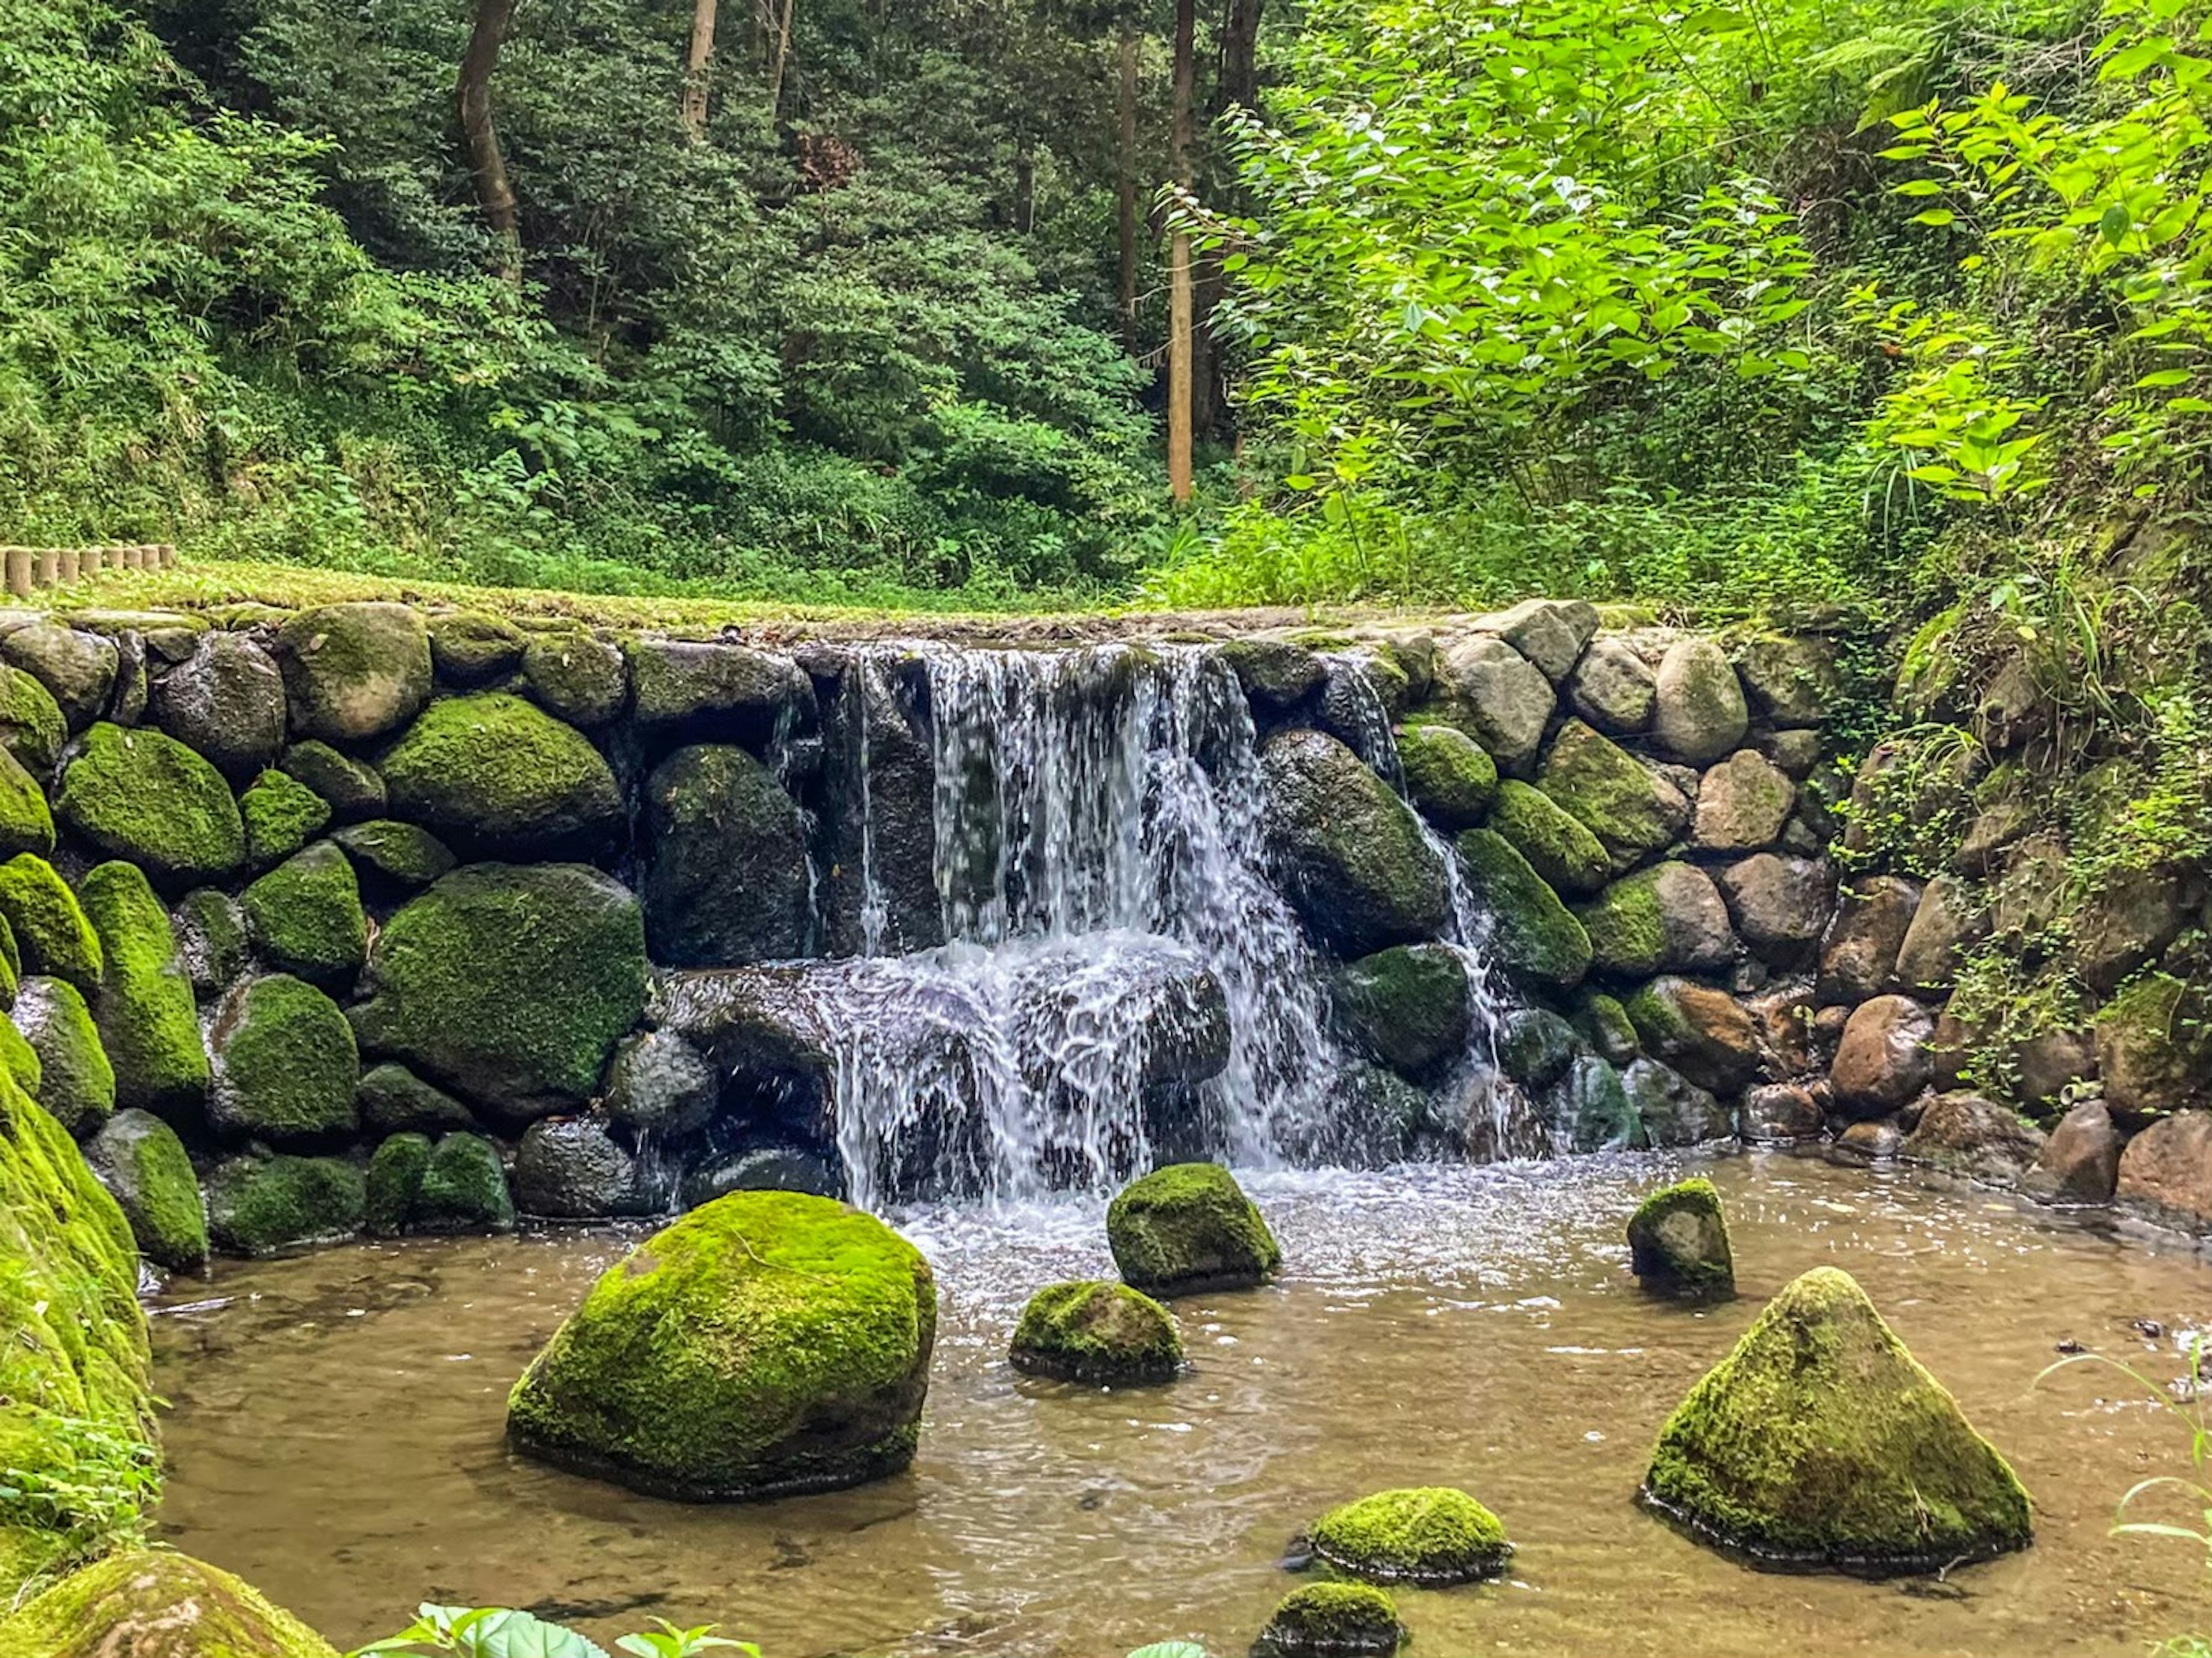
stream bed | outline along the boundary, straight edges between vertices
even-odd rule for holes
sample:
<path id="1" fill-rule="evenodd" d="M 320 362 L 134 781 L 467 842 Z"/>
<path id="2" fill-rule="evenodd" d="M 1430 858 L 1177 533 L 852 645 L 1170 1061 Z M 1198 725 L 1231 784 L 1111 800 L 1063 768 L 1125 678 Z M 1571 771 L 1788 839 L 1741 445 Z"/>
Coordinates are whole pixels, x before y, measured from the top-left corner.
<path id="1" fill-rule="evenodd" d="M 1506 1582 L 1398 1597 L 1418 1655 L 2139 1654 L 2152 1639 L 2212 1625 L 2203 1553 L 2182 1541 L 2110 1537 L 2118 1496 L 2145 1476 L 2189 1473 L 2187 1427 L 2112 1367 L 2078 1363 L 2038 1381 L 2067 1341 L 2121 1358 L 2160 1385 L 2188 1371 L 2182 1336 L 2207 1316 L 2208 1262 L 2182 1242 L 2114 1239 L 1996 1194 L 1807 1157 L 1762 1153 L 1707 1164 L 1729 1207 L 1741 1298 L 1704 1311 L 1649 1301 L 1629 1277 L 1621 1227 L 1637 1199 L 1688 1163 L 1655 1156 L 1249 1175 L 1287 1256 L 1279 1285 L 1177 1303 L 1192 1369 L 1170 1388 L 1109 1393 L 1016 1377 L 1004 1345 L 1025 1296 L 1055 1278 L 1109 1274 L 1100 1200 L 902 1209 L 890 1218 L 930 1256 L 940 1280 L 941 1322 L 920 1456 L 907 1475 L 846 1493 L 730 1508 L 672 1505 L 512 1457 L 502 1443 L 504 1397 L 531 1355 L 636 1235 L 583 1230 L 363 1246 L 241 1265 L 174 1287 L 154 1324 L 171 1473 L 161 1515 L 163 1538 L 252 1582 L 343 1645 L 396 1631 L 418 1600 L 525 1606 L 606 1641 L 659 1615 L 759 1641 L 768 1658 L 1115 1658 L 1144 1642 L 1182 1637 L 1237 1658 L 1292 1579 L 1278 1563 L 1299 1527 L 1333 1504 L 1393 1485 L 1462 1485 L 1500 1514 L 1520 1551 Z M 2014 1466 L 2036 1501 L 2036 1546 L 1949 1576 L 1880 1582 L 1754 1572 L 1687 1541 L 1632 1500 L 1662 1419 L 1788 1278 L 1818 1264 L 1844 1266 Z"/>

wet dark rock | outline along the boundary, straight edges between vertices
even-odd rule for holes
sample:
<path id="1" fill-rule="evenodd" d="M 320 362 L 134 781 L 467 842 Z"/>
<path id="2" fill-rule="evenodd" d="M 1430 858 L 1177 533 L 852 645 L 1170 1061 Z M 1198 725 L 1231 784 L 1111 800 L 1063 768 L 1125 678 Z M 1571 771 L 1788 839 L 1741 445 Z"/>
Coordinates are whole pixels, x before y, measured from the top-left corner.
<path id="1" fill-rule="evenodd" d="M 1577 998 L 1572 1019 L 1574 1027 L 1600 1057 L 1616 1066 L 1626 1066 L 1640 1054 L 1640 1040 L 1624 1005 L 1614 997 L 1600 991 L 1586 990 Z"/>
<path id="2" fill-rule="evenodd" d="M 216 888 L 199 888 L 185 894 L 179 901 L 172 917 L 177 947 L 198 997 L 210 1000 L 240 978 L 248 965 L 250 952 L 243 911 L 236 900 Z"/>
<path id="3" fill-rule="evenodd" d="M 1578 1153 L 1626 1147 L 1637 1148 L 1645 1145 L 1644 1129 L 1620 1072 L 1592 1054 L 1573 1059 L 1562 1076 L 1536 1092 L 1536 1104 L 1556 1143 Z"/>
<path id="4" fill-rule="evenodd" d="M 1496 1042 L 1499 1069 L 1510 1079 L 1528 1088 L 1540 1089 L 1556 1081 L 1587 1048 L 1583 1036 L 1569 1021 L 1555 1012 L 1540 1007 L 1512 1010 L 1502 1017 Z"/>
<path id="5" fill-rule="evenodd" d="M 283 677 L 274 659 L 252 641 L 234 633 L 211 632 L 201 637 L 191 656 L 164 674 L 151 689 L 149 708 L 153 720 L 169 734 L 198 751 L 234 784 L 241 784 L 275 763 L 283 749 L 287 730 L 287 697 Z"/>
<path id="6" fill-rule="evenodd" d="M 2075 1106 L 2060 1120 L 2041 1147 L 2032 1167 L 2019 1177 L 2019 1190 L 2040 1201 L 2061 1205 L 2102 1205 L 2113 1199 L 2124 1140 L 2101 1100 L 2089 1100 Z"/>
<path id="7" fill-rule="evenodd" d="M 1815 997 L 1821 1005 L 1854 1005 L 1889 990 L 1894 983 L 1897 957 L 1920 901 L 1919 887 L 1900 877 L 1863 877 L 1847 884 L 1839 894 L 1835 913 L 1822 942 Z"/>
<path id="8" fill-rule="evenodd" d="M 1763 1143 L 1788 1144 L 1820 1139 L 1825 1130 L 1825 1115 L 1821 1106 L 1808 1088 L 1800 1084 L 1781 1083 L 1763 1085 L 1748 1090 L 1740 1108 L 1741 1131 L 1745 1140 Z"/>
<path id="9" fill-rule="evenodd" d="M 581 1220 L 657 1214 L 667 1209 L 669 1195 L 659 1180 L 595 1118 L 550 1118 L 532 1123 L 518 1145 L 513 1173 L 514 1199 L 521 1213 L 549 1218 Z"/>
<path id="10" fill-rule="evenodd" d="M 1741 1005 L 1724 990 L 1680 977 L 1665 975 L 1640 987 L 1625 1004 L 1647 1054 L 1676 1069 L 1692 1082 L 1724 1099 L 1733 1099 L 1758 1073 L 1760 1060 L 1756 1026 Z"/>
<path id="11" fill-rule="evenodd" d="M 1591 941 L 1584 926 L 1510 843 L 1493 830 L 1477 829 L 1462 833 L 1455 846 L 1474 895 L 1483 902 L 1491 920 L 1490 944 L 1497 961 L 1518 980 L 1552 990 L 1571 990 L 1583 981 L 1592 963 Z"/>
<path id="12" fill-rule="evenodd" d="M 1311 650 L 1286 640 L 1255 637 L 1231 641 L 1218 647 L 1218 655 L 1233 669 L 1243 691 L 1258 711 L 1273 715 L 1287 713 L 1319 692 L 1328 677 L 1328 665 Z"/>
<path id="13" fill-rule="evenodd" d="M 617 1049 L 605 1080 L 605 1111 L 611 1121 L 670 1138 L 686 1134 L 703 1126 L 715 1108 L 719 1091 L 716 1072 L 697 1049 L 675 1031 L 657 1030 L 626 1040 Z"/>
<path id="14" fill-rule="evenodd" d="M 785 1190 L 829 1197 L 843 1196 L 843 1176 L 817 1152 L 792 1146 L 763 1146 L 708 1159 L 686 1172 L 680 1187 L 680 1206 L 694 1209 L 732 1192 L 744 1190 Z"/>
<path id="15" fill-rule="evenodd" d="M 1622 1072 L 1623 1085 L 1650 1146 L 1660 1148 L 1691 1146 L 1733 1136 L 1736 1132 L 1734 1115 L 1711 1092 L 1694 1084 L 1671 1067 L 1650 1059 L 1637 1059 Z"/>
<path id="16" fill-rule="evenodd" d="M 886 665 L 856 652 L 832 651 L 822 657 L 828 788 L 817 845 L 818 902 L 825 924 L 824 953 L 839 956 L 876 951 L 900 954 L 942 944 L 945 935 L 935 873 L 935 774 L 931 737 L 926 716 L 927 680 L 916 658 Z"/>
<path id="17" fill-rule="evenodd" d="M 1428 1090 L 1380 1066 L 1355 1061 L 1343 1067 L 1330 1085 L 1327 1125 L 1322 1134 L 1308 1141 L 1292 1134 L 1291 1145 L 1301 1161 L 1376 1169 L 1411 1158 L 1455 1151 L 1439 1100 Z"/>
<path id="18" fill-rule="evenodd" d="M 366 1128 L 377 1136 L 413 1132 L 434 1134 L 453 1130 L 472 1130 L 476 1126 L 475 1118 L 461 1102 L 398 1064 L 387 1062 L 369 1067 L 360 1078 L 356 1091 L 356 1108 Z"/>
<path id="19" fill-rule="evenodd" d="M 697 745 L 678 749 L 653 769 L 645 792 L 649 859 L 642 889 L 651 955 L 657 963 L 678 967 L 722 966 L 798 957 L 804 943 L 810 885 L 804 831 L 799 807 L 767 768 L 739 747 Z"/>
<path id="20" fill-rule="evenodd" d="M 1831 1153 L 1838 1161 L 1863 1163 L 1890 1160 L 1899 1156 L 1906 1138 L 1905 1131 L 1893 1116 L 1850 1122 L 1836 1137 Z"/>
<path id="21" fill-rule="evenodd" d="M 1972 1093 L 1946 1093 L 1929 1102 L 1899 1151 L 1901 1158 L 1990 1184 L 2011 1187 L 2038 1158 L 2045 1146 L 2045 1135 L 2006 1108 Z"/>
<path id="22" fill-rule="evenodd" d="M 1310 926 L 1339 954 L 1353 957 L 1433 937 L 1449 916 L 1446 872 L 1409 808 L 1346 746 L 1316 732 L 1288 730 L 1270 739 L 1261 753 L 1266 789 L 1265 832 L 1268 851 L 1285 892 Z"/>
<path id="23" fill-rule="evenodd" d="M 1464 1051 L 1469 1029 L 1467 969 L 1457 953 L 1443 944 L 1396 945 L 1340 967 L 1336 974 L 1334 1006 L 1349 1036 L 1362 1049 L 1402 1075 L 1416 1078 L 1456 1058 Z"/>

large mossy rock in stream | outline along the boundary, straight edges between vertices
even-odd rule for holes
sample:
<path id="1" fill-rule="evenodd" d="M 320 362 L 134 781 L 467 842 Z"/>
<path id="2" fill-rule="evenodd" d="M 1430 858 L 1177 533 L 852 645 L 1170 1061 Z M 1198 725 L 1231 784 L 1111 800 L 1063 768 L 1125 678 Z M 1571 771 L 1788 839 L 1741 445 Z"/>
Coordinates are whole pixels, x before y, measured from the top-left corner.
<path id="1" fill-rule="evenodd" d="M 1644 1485 L 1644 1497 L 1704 1540 L 1771 1564 L 1879 1574 L 1929 1570 L 2024 1547 L 2032 1539 L 2029 1498 L 2002 1457 L 1976 1433 L 1949 1393 L 1911 1356 L 1849 1274 L 1823 1266 L 1795 1279 L 1768 1305 L 1731 1353 L 1698 1382 L 1662 1430 Z"/>
<path id="2" fill-rule="evenodd" d="M 509 1396 L 510 1440 L 528 1455 L 653 1494 L 694 1501 L 737 1500 L 837 1489 L 897 1473 L 913 1460 L 938 1316 L 936 1287 L 927 1260 L 879 1220 L 831 1199 L 786 1192 L 739 1192 L 716 1199 L 648 1239 L 607 1272 L 530 1365 Z"/>
<path id="3" fill-rule="evenodd" d="M 432 693 L 433 665 L 426 623 L 419 612 L 402 604 L 368 602 L 334 604 L 298 611 L 278 629 L 277 659 L 285 684 L 293 731 L 297 737 L 337 744 L 363 744 L 395 730 L 419 714 Z"/>
<path id="4" fill-rule="evenodd" d="M 145 1109 L 181 1125 L 198 1121 L 209 1088 L 212 1071 L 200 1027 L 191 980 L 178 946 L 169 917 L 143 872 L 129 863 L 110 861 L 87 873 L 79 893 L 85 914 L 96 931 L 105 965 L 92 1005 L 100 1042 L 113 1070 L 118 1107 Z"/>
<path id="5" fill-rule="evenodd" d="M 1327 1582 L 1305 1584 L 1283 1598 L 1256 1639 L 1253 1650 L 1258 1658 L 1345 1658 L 1394 1654 L 1408 1637 L 1390 1594 L 1377 1587 L 1365 1583 Z"/>
<path id="6" fill-rule="evenodd" d="M 1467 831 L 1456 841 L 1456 852 L 1473 885 L 1488 911 L 1492 926 L 1491 943 L 1498 960 L 1516 978 L 1551 990 L 1569 990 L 1582 982 L 1593 960 L 1590 938 L 1584 927 L 1509 840 L 1491 829 L 1480 829 Z"/>
<path id="7" fill-rule="evenodd" d="M 112 1555 L 62 1580 L 0 1624 L 0 1658 L 338 1658 L 333 1648 L 311 1629 L 240 1579 L 193 1558 L 164 1550 L 143 1550 Z"/>
<path id="8" fill-rule="evenodd" d="M 1467 1492 L 1446 1486 L 1385 1491 L 1334 1509 L 1310 1527 L 1308 1540 L 1316 1558 L 1334 1570 L 1362 1581 L 1443 1587 L 1495 1576 L 1503 1571 L 1514 1550 L 1498 1518 Z"/>
<path id="9" fill-rule="evenodd" d="M 1449 916 L 1447 872 L 1411 809 L 1346 745 L 1316 731 L 1281 732 L 1268 741 L 1261 757 L 1265 782 L 1264 828 L 1268 853 L 1285 895 L 1310 927 L 1340 955 L 1358 957 L 1394 944 L 1432 938 Z"/>
<path id="10" fill-rule="evenodd" d="M 108 856 L 129 861 L 170 890 L 222 878 L 246 861 L 245 831 L 238 805 L 222 774 L 193 750 L 163 733 L 101 722 L 90 728 L 64 768 L 54 804 L 58 815 L 72 831 Z"/>
<path id="11" fill-rule="evenodd" d="M 1122 1284 L 1089 1280 L 1052 1284 L 1036 1292 L 1025 1305 L 1011 1342 L 1009 1358 L 1014 1369 L 1056 1380 L 1098 1386 L 1160 1383 L 1174 1379 L 1182 1362 L 1182 1347 L 1174 1315 L 1153 1298 Z"/>
<path id="12" fill-rule="evenodd" d="M 84 1146 L 85 1158 L 120 1206 L 143 1257 L 171 1271 L 198 1272 L 205 1266 L 210 1248 L 203 1194 L 185 1146 L 172 1127 L 148 1112 L 128 1109 L 112 1117 Z"/>
<path id="13" fill-rule="evenodd" d="M 1160 1168 L 1129 1184 L 1109 1204 L 1107 1220 L 1108 1240 L 1117 1269 L 1130 1287 L 1162 1297 L 1257 1286 L 1280 1270 L 1281 1252 L 1263 1217 L 1226 1169 L 1212 1163 L 1188 1163 Z"/>
<path id="14" fill-rule="evenodd" d="M 1734 1295 L 1735 1283 L 1730 1242 L 1717 1191 L 1709 1180 L 1699 1175 L 1657 1190 L 1644 1199 L 1632 1216 L 1626 1229 L 1633 1272 L 1645 1289 L 1662 1295 L 1720 1298 Z"/>
<path id="15" fill-rule="evenodd" d="M 595 859 L 616 845 L 624 825 L 621 791 L 605 758 L 583 734 L 517 695 L 490 692 L 440 700 L 416 719 L 380 762 L 392 816 L 427 828 L 457 847 L 480 857 Z"/>
<path id="16" fill-rule="evenodd" d="M 41 1072 L 38 1099 L 72 1135 L 82 1139 L 100 1127 L 115 1108 L 115 1075 L 100 1040 L 89 1005 L 75 987 L 59 979 L 34 975 L 23 981 L 9 1017 L 37 1055 Z"/>
<path id="17" fill-rule="evenodd" d="M 24 971 L 61 978 L 88 994 L 99 989 L 104 964 L 100 938 L 70 886 L 44 858 L 22 853 L 0 865 L 0 919 L 4 919 L 20 951 L 20 966 Z"/>
<path id="18" fill-rule="evenodd" d="M 799 957 L 805 940 L 811 884 L 804 825 L 799 806 L 769 768 L 739 747 L 702 744 L 678 749 L 652 771 L 644 792 L 649 862 L 641 888 L 652 956 L 657 964 L 681 967 L 724 966 Z"/>

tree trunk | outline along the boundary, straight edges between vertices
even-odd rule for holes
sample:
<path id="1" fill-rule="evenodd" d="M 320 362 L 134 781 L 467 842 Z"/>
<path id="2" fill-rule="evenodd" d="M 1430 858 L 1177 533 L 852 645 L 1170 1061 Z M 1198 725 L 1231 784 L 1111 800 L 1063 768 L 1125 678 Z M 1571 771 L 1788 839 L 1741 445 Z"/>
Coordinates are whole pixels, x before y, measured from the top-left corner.
<path id="1" fill-rule="evenodd" d="M 1120 38 L 1119 135 L 1117 155 L 1118 256 L 1118 303 L 1125 351 L 1133 357 L 1138 350 L 1137 305 L 1139 204 L 1136 173 L 1137 110 L 1139 87 L 1139 35 L 1125 25 Z"/>
<path id="2" fill-rule="evenodd" d="M 1258 94 L 1256 70 L 1256 46 L 1261 19 L 1262 0 L 1227 0 L 1223 31 L 1218 92 L 1221 113 L 1234 107 L 1256 111 Z"/>
<path id="3" fill-rule="evenodd" d="M 1035 229 L 1035 160 L 1025 137 L 1020 143 L 1017 154 L 1013 215 L 1014 228 L 1018 234 L 1028 234 Z"/>
<path id="4" fill-rule="evenodd" d="M 780 112 L 781 94 L 787 64 L 789 46 L 796 0 L 781 0 L 780 14 L 776 21 L 776 31 L 769 70 L 769 110 L 772 122 Z"/>
<path id="5" fill-rule="evenodd" d="M 1168 463 L 1171 495 L 1176 505 L 1188 504 L 1193 494 L 1193 420 L 1194 413 L 1192 244 L 1187 231 L 1171 234 L 1170 249 L 1170 307 L 1168 367 Z M 1177 0 L 1174 42 L 1171 166 L 1175 185 L 1187 191 L 1192 185 L 1192 137 L 1195 0 Z"/>
<path id="6" fill-rule="evenodd" d="M 489 82 L 515 6 L 515 0 L 477 0 L 471 33 L 465 54 L 457 90 L 460 125 L 480 207 L 496 242 L 495 258 L 500 274 L 518 284 L 521 278 L 521 260 L 517 204 L 494 125 Z"/>
<path id="7" fill-rule="evenodd" d="M 708 70 L 714 52 L 718 0 L 694 0 L 694 4 L 683 106 L 684 124 L 690 141 L 696 142 L 704 137 L 708 113 Z"/>

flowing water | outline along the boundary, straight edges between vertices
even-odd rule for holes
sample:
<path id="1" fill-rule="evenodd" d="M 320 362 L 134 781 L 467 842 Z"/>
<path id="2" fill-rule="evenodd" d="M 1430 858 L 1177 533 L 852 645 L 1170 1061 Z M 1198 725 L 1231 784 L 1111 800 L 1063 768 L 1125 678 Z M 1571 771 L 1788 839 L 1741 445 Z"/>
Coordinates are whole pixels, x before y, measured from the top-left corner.
<path id="1" fill-rule="evenodd" d="M 1169 1388 L 1106 1393 L 1016 1377 L 1002 1351 L 1022 1299 L 1047 1280 L 1108 1271 L 1097 1199 L 921 1207 L 892 1216 L 937 1265 L 944 1309 L 921 1450 L 910 1473 L 864 1490 L 758 1505 L 700 1509 L 653 1501 L 514 1459 L 502 1446 L 503 1398 L 526 1361 L 629 1240 L 598 1230 L 391 1244 L 220 1268 L 213 1285 L 180 1286 L 155 1328 L 172 1472 L 161 1519 L 175 1545 L 237 1570 L 343 1643 L 390 1632 L 417 1601 L 525 1604 L 606 1638 L 660 1616 L 721 1620 L 775 1657 L 1115 1658 L 1146 1639 L 1198 1637 L 1219 1658 L 1241 1654 L 1291 1578 L 1277 1563 L 1291 1534 L 1329 1505 L 1389 1485 L 1457 1483 L 1497 1509 L 1521 1547 L 1508 1582 L 1400 1597 L 1419 1655 L 2137 1654 L 2148 1639 L 2212 1623 L 2200 1549 L 2107 1535 L 2118 1494 L 2148 1474 L 2188 1473 L 2185 1434 L 2114 1370 L 2076 1365 L 2039 1382 L 2062 1340 L 2125 1357 L 2160 1382 L 2186 1371 L 2173 1333 L 2206 1310 L 2206 1262 L 2181 1246 L 2110 1239 L 2003 1198 L 1811 1160 L 1755 1155 L 1712 1165 L 1731 1215 L 1744 1298 L 1704 1311 L 1647 1301 L 1627 1276 L 1621 1224 L 1639 1193 L 1681 1167 L 1658 1157 L 1253 1176 L 1287 1253 L 1279 1285 L 1178 1304 L 1193 1368 Z M 1883 1582 L 1755 1573 L 1687 1541 L 1632 1502 L 1645 1454 L 1666 1412 L 1787 1278 L 1820 1263 L 1850 1269 L 1980 1428 L 2012 1457 L 2037 1503 L 2035 1547 L 1948 1576 Z"/>

